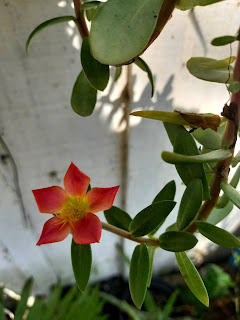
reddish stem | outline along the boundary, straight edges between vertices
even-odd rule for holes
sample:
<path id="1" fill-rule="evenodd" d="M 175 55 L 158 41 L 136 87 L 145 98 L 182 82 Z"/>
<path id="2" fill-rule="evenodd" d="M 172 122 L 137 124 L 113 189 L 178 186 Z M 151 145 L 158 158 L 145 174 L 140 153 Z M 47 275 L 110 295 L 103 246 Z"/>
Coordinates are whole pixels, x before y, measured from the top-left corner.
<path id="1" fill-rule="evenodd" d="M 231 163 L 232 157 L 224 160 L 218 163 L 217 167 L 217 171 L 213 180 L 210 190 L 212 196 L 211 200 L 206 200 L 201 207 L 196 218 L 194 222 L 193 222 L 187 227 L 185 231 L 189 232 L 194 233 L 197 229 L 195 222 L 197 220 L 201 220 L 205 221 L 208 217 L 215 206 L 218 199 L 221 188 L 221 184 L 222 180 L 228 177 L 229 169 Z M 233 155 L 236 141 L 236 135 L 238 127 L 238 123 L 240 119 L 240 91 L 232 95 L 230 103 L 235 103 L 237 108 L 238 119 L 228 120 L 226 126 L 224 134 L 222 140 L 224 146 L 227 142 L 230 147 Z M 240 81 L 240 43 L 239 41 L 237 56 L 234 68 L 233 81 Z"/>
<path id="2" fill-rule="evenodd" d="M 76 18 L 78 22 L 78 29 L 82 38 L 82 39 L 89 36 L 89 32 L 88 29 L 84 15 L 80 10 L 81 4 L 82 6 L 82 1 L 80 0 L 73 0 L 75 12 Z"/>

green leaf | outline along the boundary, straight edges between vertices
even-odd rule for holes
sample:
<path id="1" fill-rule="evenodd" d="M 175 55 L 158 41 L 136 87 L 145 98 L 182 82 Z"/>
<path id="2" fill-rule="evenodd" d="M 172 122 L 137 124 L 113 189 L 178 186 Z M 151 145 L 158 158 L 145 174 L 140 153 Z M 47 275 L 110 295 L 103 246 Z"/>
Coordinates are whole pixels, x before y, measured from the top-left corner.
<path id="1" fill-rule="evenodd" d="M 154 203 L 165 200 L 174 200 L 175 195 L 176 191 L 176 184 L 174 180 L 168 182 L 161 190 L 156 196 L 153 201 L 152 203 L 154 204 Z"/>
<path id="2" fill-rule="evenodd" d="M 164 122 L 164 125 L 168 135 L 171 142 L 174 147 L 174 152 L 185 155 L 199 155 L 199 151 L 197 146 L 193 138 L 189 132 L 181 126 L 175 124 Z M 201 164 L 176 164 L 176 169 L 179 175 L 186 186 L 195 178 L 199 178 L 202 180 L 203 190 L 203 199 L 210 199 L 210 196 L 208 184 L 204 170 L 203 165 Z"/>
<path id="3" fill-rule="evenodd" d="M 223 46 L 229 44 L 233 42 L 238 39 L 234 36 L 232 36 L 226 35 L 228 36 L 223 36 L 215 38 L 211 41 L 211 44 L 214 46 Z"/>
<path id="4" fill-rule="evenodd" d="M 132 219 L 128 213 L 119 208 L 115 206 L 113 206 L 108 210 L 104 211 L 104 215 L 108 223 L 124 230 L 129 231 L 129 226 L 132 220 Z"/>
<path id="5" fill-rule="evenodd" d="M 224 192 L 225 195 L 239 208 L 240 208 L 240 194 L 235 188 L 230 185 L 226 183 L 221 183 L 221 188 Z"/>
<path id="6" fill-rule="evenodd" d="M 166 228 L 166 232 L 171 231 L 178 231 L 177 224 L 176 222 L 172 224 Z"/>
<path id="7" fill-rule="evenodd" d="M 224 0 L 180 0 L 177 5 L 176 7 L 181 10 L 187 10 L 192 9 L 196 6 L 205 6 L 213 4 Z"/>
<path id="8" fill-rule="evenodd" d="M 80 13 L 81 12 L 89 10 L 98 8 L 103 2 L 99 1 L 89 1 L 91 2 L 87 2 L 81 5 L 80 9 Z"/>
<path id="9" fill-rule="evenodd" d="M 4 306 L 3 295 L 3 289 L 4 288 L 0 287 L 0 320 L 5 320 Z"/>
<path id="10" fill-rule="evenodd" d="M 114 81 L 116 82 L 119 78 L 121 75 L 122 71 L 122 67 L 115 67 L 115 74 Z"/>
<path id="11" fill-rule="evenodd" d="M 151 246 L 148 248 L 149 258 L 149 272 L 148 287 L 150 287 L 152 278 L 153 268 L 153 263 L 156 249 L 158 248 L 156 247 Z"/>
<path id="12" fill-rule="evenodd" d="M 52 320 L 54 316 L 54 314 L 56 310 L 59 303 L 60 298 L 62 293 L 62 290 L 59 283 L 58 283 L 54 288 L 52 292 L 51 293 L 47 306 L 44 316 L 44 320 Z"/>
<path id="13" fill-rule="evenodd" d="M 196 221 L 196 224 L 200 233 L 213 242 L 221 246 L 229 248 L 240 248 L 240 240 L 230 233 L 225 230 L 215 226 L 212 224 L 202 221 Z"/>
<path id="14" fill-rule="evenodd" d="M 149 66 L 148 65 L 142 58 L 138 57 L 134 62 L 139 68 L 148 74 L 148 78 L 150 82 L 152 88 L 151 97 L 153 97 L 155 89 L 155 88 L 152 72 Z"/>
<path id="15" fill-rule="evenodd" d="M 240 177 L 240 166 L 238 166 L 238 167 L 232 178 L 230 182 L 230 186 L 233 186 L 231 187 L 236 188 L 238 184 Z M 217 202 L 216 207 L 217 208 L 221 208 L 225 207 L 228 203 L 229 201 L 229 197 L 226 196 L 225 193 L 220 197 L 219 198 Z"/>
<path id="16" fill-rule="evenodd" d="M 220 150 L 215 150 L 204 154 L 191 156 L 188 156 L 180 154 L 168 152 L 166 151 L 162 152 L 162 159 L 166 162 L 172 164 L 196 163 L 201 163 L 216 162 L 229 158 L 232 154 L 230 150 L 224 149 L 218 149 Z"/>
<path id="17" fill-rule="evenodd" d="M 162 122 L 167 122 L 179 125 L 189 125 L 187 121 L 186 122 L 180 114 L 181 113 L 174 112 L 170 112 L 151 110 L 145 110 L 141 111 L 136 111 L 131 113 L 130 115 L 137 116 L 150 119 L 164 121 Z"/>
<path id="18" fill-rule="evenodd" d="M 73 21 L 77 24 L 77 21 L 75 17 L 73 16 L 63 16 L 61 17 L 57 17 L 46 21 L 41 24 L 34 29 L 28 38 L 26 44 L 26 51 L 28 55 L 28 49 L 31 41 L 39 32 L 48 27 L 52 25 L 53 25 L 64 22 Z"/>
<path id="19" fill-rule="evenodd" d="M 187 63 L 187 67 L 190 73 L 194 76 L 200 79 L 212 82 L 224 83 L 228 83 L 232 82 L 233 70 L 232 66 L 227 66 L 218 68 L 214 68 L 208 69 L 203 67 L 202 65 L 206 63 L 213 62 L 217 62 L 217 60 L 203 57 L 195 57 L 190 59 Z"/>
<path id="20" fill-rule="evenodd" d="M 152 203 L 153 204 L 160 201 L 165 200 L 174 200 L 175 195 L 176 191 L 176 185 L 174 180 L 171 181 L 165 185 L 162 189 L 157 195 L 154 199 Z M 150 237 L 154 235 L 159 229 L 165 221 L 165 218 L 154 230 L 149 233 L 149 235 Z"/>
<path id="21" fill-rule="evenodd" d="M 228 90 L 232 93 L 237 93 L 240 89 L 240 82 L 238 81 L 233 81 L 233 83 L 232 81 L 228 87 Z"/>
<path id="22" fill-rule="evenodd" d="M 209 128 L 208 128 L 204 130 L 200 128 L 199 128 L 192 133 L 192 134 L 195 139 L 202 145 L 206 148 L 209 149 L 217 150 L 222 148 L 222 142 L 220 134 L 217 133 L 213 130 Z"/>
<path id="23" fill-rule="evenodd" d="M 86 244 L 82 245 L 80 244 L 76 244 L 72 239 L 71 252 L 72 266 L 75 279 L 78 286 L 81 292 L 84 292 L 87 286 L 89 279 L 91 271 L 92 259 L 92 255 L 91 248 L 90 244 Z"/>
<path id="24" fill-rule="evenodd" d="M 97 94 L 97 90 L 92 87 L 87 79 L 83 70 L 82 70 L 79 75 L 74 85 L 71 98 L 71 104 L 74 111 L 78 114 L 85 117 L 91 115 L 95 107 Z"/>
<path id="25" fill-rule="evenodd" d="M 203 282 L 198 272 L 185 252 L 178 252 L 180 253 L 175 253 L 175 254 L 179 268 L 184 280 L 193 294 L 195 295 L 198 300 L 208 307 L 209 305 L 209 300 L 207 291 Z"/>
<path id="26" fill-rule="evenodd" d="M 140 54 L 146 46 L 155 28 L 159 12 L 163 2 L 163 0 L 147 0 L 143 1 L 133 0 L 109 0 L 100 7 L 96 16 L 92 23 L 90 34 L 90 45 L 93 56 L 99 61 L 104 64 L 113 65 L 117 65 L 125 63 L 131 60 Z"/>
<path id="27" fill-rule="evenodd" d="M 31 307 L 27 316 L 27 320 L 43 320 L 45 316 L 46 308 L 45 303 L 44 301 L 35 299 L 34 305 Z M 41 315 L 41 318 L 39 318 L 39 315 Z M 0 318 L 2 320 L 1 317 Z"/>
<path id="28" fill-rule="evenodd" d="M 29 279 L 28 279 L 23 288 L 21 295 L 21 299 L 18 303 L 16 308 L 15 313 L 14 319 L 17 320 L 22 320 L 24 314 L 27 307 L 27 302 L 29 297 L 31 293 L 33 283 L 33 279 L 31 278 Z"/>
<path id="29" fill-rule="evenodd" d="M 230 56 L 230 57 L 220 60 L 213 61 L 205 63 L 204 62 L 201 66 L 204 68 L 210 69 L 219 68 L 223 67 L 228 66 L 234 62 L 236 58 L 235 56 Z"/>
<path id="30" fill-rule="evenodd" d="M 190 233 L 186 232 L 178 231 L 170 231 L 163 233 L 159 238 L 160 248 L 161 248 L 168 251 L 176 252 L 180 252 L 191 249 L 192 248 L 196 245 L 198 241 L 194 235 Z"/>
<path id="31" fill-rule="evenodd" d="M 182 198 L 179 209 L 177 220 L 177 224 L 178 228 L 180 231 L 186 228 L 193 220 L 196 216 L 202 203 L 202 183 L 200 179 L 193 179 L 188 185 L 182 197 Z"/>
<path id="32" fill-rule="evenodd" d="M 162 221 L 166 219 L 166 218 L 173 209 L 176 203 L 176 202 L 168 200 L 164 200 L 153 204 L 147 207 L 138 213 L 134 218 L 131 223 L 129 227 L 130 232 L 133 237 L 140 237 L 145 235 L 149 233 L 157 227 Z"/>
<path id="33" fill-rule="evenodd" d="M 132 256 L 130 267 L 129 278 L 129 286 L 132 299 L 135 305 L 140 309 L 144 300 L 146 293 L 149 277 L 149 269 L 150 267 L 148 250 L 146 244 L 142 243 L 141 245 L 136 246 Z"/>
<path id="34" fill-rule="evenodd" d="M 84 38 L 82 42 L 81 55 L 81 61 L 84 72 L 90 84 L 96 89 L 102 91 L 105 89 L 108 83 L 109 79 L 109 66 L 102 64 L 93 57 L 90 51 L 89 38 L 87 37 L 85 38 Z"/>
<path id="35" fill-rule="evenodd" d="M 159 320 L 162 319 L 162 320 L 167 319 L 165 320 L 169 319 L 170 315 L 173 311 L 174 305 L 176 301 L 177 297 L 179 293 L 177 289 L 176 291 L 172 293 L 167 302 L 164 306 L 162 312 L 161 311 L 161 316 Z"/>
<path id="36" fill-rule="evenodd" d="M 224 207 L 220 209 L 214 208 L 211 213 L 207 220 L 205 221 L 207 222 L 214 225 L 218 224 L 221 221 L 232 211 L 233 207 L 233 203 L 230 201 L 228 201 L 225 207 Z"/>

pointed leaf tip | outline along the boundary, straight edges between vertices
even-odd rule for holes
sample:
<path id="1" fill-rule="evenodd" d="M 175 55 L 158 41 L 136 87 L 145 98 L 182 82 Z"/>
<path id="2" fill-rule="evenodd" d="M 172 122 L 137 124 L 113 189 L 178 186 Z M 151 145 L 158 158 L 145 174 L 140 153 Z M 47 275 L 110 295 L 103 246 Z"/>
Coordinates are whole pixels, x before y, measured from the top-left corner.
<path id="1" fill-rule="evenodd" d="M 205 286 L 197 270 L 185 252 L 176 252 L 175 254 L 179 268 L 184 280 L 188 286 L 189 288 L 199 301 L 208 307 L 209 305 L 209 300 L 207 291 Z"/>
<path id="2" fill-rule="evenodd" d="M 91 271 L 92 259 L 92 255 L 91 248 L 90 244 L 86 244 L 84 245 L 76 244 L 73 239 L 72 241 L 71 250 L 71 254 L 72 266 L 74 275 L 77 285 L 81 292 L 84 292 L 87 286 L 89 279 Z"/>

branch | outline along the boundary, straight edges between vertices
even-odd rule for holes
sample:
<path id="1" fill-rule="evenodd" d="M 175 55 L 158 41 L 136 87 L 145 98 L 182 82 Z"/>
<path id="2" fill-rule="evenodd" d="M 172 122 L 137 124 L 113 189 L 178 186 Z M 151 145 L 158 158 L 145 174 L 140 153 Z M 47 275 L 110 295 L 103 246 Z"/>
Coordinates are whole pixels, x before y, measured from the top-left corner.
<path id="1" fill-rule="evenodd" d="M 228 177 L 229 169 L 232 159 L 237 138 L 238 125 L 240 118 L 240 91 L 236 92 L 238 93 L 232 94 L 230 105 L 224 108 L 228 108 L 223 112 L 229 115 L 224 134 L 222 139 L 222 143 L 224 147 L 229 146 L 232 152 L 232 156 L 222 161 L 217 164 L 217 171 L 214 177 L 210 190 L 211 196 L 211 200 L 206 200 L 202 205 L 195 220 L 187 227 L 185 231 L 193 233 L 198 229 L 194 221 L 198 220 L 205 221 L 208 217 L 215 206 L 218 199 L 221 188 L 220 186 L 223 179 L 225 179 Z M 236 62 L 234 68 L 233 81 L 240 81 L 240 42 L 239 42 L 237 55 Z"/>
<path id="2" fill-rule="evenodd" d="M 102 228 L 117 235 L 132 241 L 134 241 L 138 243 L 146 243 L 146 245 L 151 246 L 159 247 L 159 241 L 156 239 L 151 239 L 142 237 L 134 238 L 132 237 L 130 233 L 122 229 L 116 227 L 112 225 L 108 224 L 104 222 L 100 222 L 102 223 Z"/>
<path id="3" fill-rule="evenodd" d="M 78 22 L 78 29 L 80 34 L 82 38 L 82 39 L 89 36 L 89 32 L 88 29 L 84 15 L 80 10 L 80 9 L 82 2 L 81 0 L 73 0 L 74 7 L 75 11 L 76 18 Z"/>

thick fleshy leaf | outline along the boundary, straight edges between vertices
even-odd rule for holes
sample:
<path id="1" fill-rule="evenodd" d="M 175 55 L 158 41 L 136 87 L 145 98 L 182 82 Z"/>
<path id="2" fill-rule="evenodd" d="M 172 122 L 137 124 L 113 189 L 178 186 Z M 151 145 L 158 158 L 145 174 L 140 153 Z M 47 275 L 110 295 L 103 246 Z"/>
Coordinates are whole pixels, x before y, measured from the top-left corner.
<path id="1" fill-rule="evenodd" d="M 65 189 L 67 193 L 73 196 L 80 196 L 85 195 L 88 189 L 88 187 L 90 183 L 90 178 L 82 172 L 72 163 L 71 164 L 66 173 L 64 179 L 64 183 Z"/>
<path id="2" fill-rule="evenodd" d="M 232 81 L 228 87 L 228 90 L 232 93 L 237 93 L 240 89 L 240 82 L 238 81 L 233 81 L 233 83 Z"/>
<path id="3" fill-rule="evenodd" d="M 92 262 L 92 253 L 90 244 L 76 244 L 73 239 L 72 241 L 71 250 L 71 258 L 73 271 L 74 275 L 77 285 L 81 292 L 84 292 L 87 286 L 90 277 Z"/>
<path id="4" fill-rule="evenodd" d="M 224 193 L 221 197 L 220 196 L 217 202 L 216 207 L 217 208 L 223 208 L 227 205 L 229 201 L 229 197 Z M 231 187 L 236 188 L 238 184 L 240 177 L 240 166 L 238 166 L 238 167 L 232 178 L 230 182 L 230 186 L 233 186 Z"/>
<path id="5" fill-rule="evenodd" d="M 182 197 L 179 209 L 177 220 L 177 225 L 179 230 L 184 230 L 193 220 L 196 216 L 202 203 L 202 183 L 200 179 L 193 179 L 188 185 Z"/>
<path id="6" fill-rule="evenodd" d="M 205 63 L 202 64 L 202 67 L 209 69 L 218 68 L 228 66 L 234 62 L 236 58 L 235 56 L 231 56 L 229 57 L 224 59 L 213 61 L 212 61 Z"/>
<path id="7" fill-rule="evenodd" d="M 170 213 L 173 209 L 176 203 L 176 202 L 168 200 L 164 200 L 153 204 L 147 207 L 138 213 L 134 218 L 131 223 L 129 227 L 130 232 L 133 237 L 140 237 L 145 235 L 149 233 L 155 229 Z"/>
<path id="8" fill-rule="evenodd" d="M 145 110 L 141 111 L 135 111 L 130 114 L 130 115 L 137 116 L 150 119 L 163 121 L 180 125 L 188 125 L 188 122 L 183 119 L 180 114 L 181 113 L 174 112 L 170 112 L 151 110 Z"/>
<path id="9" fill-rule="evenodd" d="M 217 68 L 213 68 L 209 69 L 202 66 L 203 64 L 211 62 L 216 62 L 217 60 L 209 58 L 201 57 L 195 57 L 190 59 L 187 63 L 187 67 L 190 73 L 194 76 L 200 79 L 212 82 L 224 83 L 228 83 L 232 82 L 233 70 L 232 66 L 228 66 Z"/>
<path id="10" fill-rule="evenodd" d="M 240 150 L 232 159 L 232 160 L 231 164 L 233 168 L 234 166 L 235 168 L 236 164 L 237 166 L 240 161 Z"/>
<path id="11" fill-rule="evenodd" d="M 230 185 L 226 183 L 222 183 L 221 185 L 221 189 L 225 192 L 224 193 L 229 199 L 230 200 L 239 208 L 240 208 L 240 194 L 235 188 Z"/>
<path id="12" fill-rule="evenodd" d="M 225 230 L 215 226 L 212 224 L 202 221 L 196 221 L 196 224 L 200 233 L 213 242 L 221 246 L 229 248 L 240 248 L 240 240 L 236 237 L 230 233 Z"/>
<path id="13" fill-rule="evenodd" d="M 73 16 L 61 16 L 63 17 L 58 17 L 48 20 L 44 22 L 34 29 L 30 35 L 27 40 L 26 47 L 26 51 L 28 54 L 28 49 L 31 41 L 39 32 L 48 27 L 52 25 L 53 25 L 64 22 L 73 21 L 77 24 L 77 21 L 75 17 Z"/>
<path id="14" fill-rule="evenodd" d="M 208 128 L 210 128 L 216 131 L 217 128 L 220 124 L 220 118 L 218 115 L 208 114 L 189 113 L 177 112 L 170 112 L 151 110 L 145 110 L 141 111 L 135 111 L 130 114 L 130 115 L 137 116 L 150 119 L 157 120 L 169 123 L 171 123 L 179 125 L 190 126 L 193 128 L 201 128 L 204 130 Z"/>
<path id="15" fill-rule="evenodd" d="M 71 227 L 69 223 L 63 224 L 63 220 L 59 218 L 55 217 L 53 217 L 46 222 L 43 227 L 42 233 L 39 240 L 37 244 L 39 246 L 43 244 L 58 242 L 64 240 L 68 235 L 71 231 Z"/>
<path id="16" fill-rule="evenodd" d="M 74 111 L 78 114 L 85 117 L 91 115 L 95 107 L 97 94 L 97 90 L 91 86 L 85 75 L 84 71 L 82 70 L 79 75 L 74 85 L 71 98 L 71 105 Z"/>
<path id="17" fill-rule="evenodd" d="M 134 62 L 139 68 L 148 74 L 148 78 L 152 88 L 151 97 L 153 97 L 155 89 L 154 81 L 151 69 L 150 68 L 147 64 L 142 58 L 138 57 Z"/>
<path id="18" fill-rule="evenodd" d="M 132 256 L 130 267 L 129 278 L 129 284 L 131 296 L 133 301 L 136 306 L 140 309 L 144 300 L 146 293 L 149 277 L 149 273 L 150 267 L 148 250 L 146 244 L 142 243 L 141 245 L 136 246 Z"/>
<path id="19" fill-rule="evenodd" d="M 120 186 L 115 186 L 117 187 L 107 188 L 92 188 L 87 194 L 85 198 L 89 203 L 90 204 L 89 211 L 92 213 L 96 213 L 98 212 L 107 210 L 111 208 L 113 204 L 116 194 Z"/>
<path id="20" fill-rule="evenodd" d="M 17 320 L 22 320 L 25 312 L 26 312 L 27 307 L 27 303 L 28 299 L 30 296 L 33 284 L 33 279 L 31 278 L 27 280 L 23 288 L 21 295 L 21 299 L 18 303 L 15 312 L 14 319 Z"/>
<path id="21" fill-rule="evenodd" d="M 132 219 L 128 213 L 121 209 L 115 206 L 113 206 L 108 210 L 104 211 L 104 215 L 108 223 L 124 230 L 129 231 L 129 226 L 132 220 Z"/>
<path id="22" fill-rule="evenodd" d="M 196 237 L 192 234 L 187 232 L 177 231 L 170 231 L 163 233 L 159 238 L 159 244 L 160 248 L 161 248 L 168 251 L 176 252 L 180 252 L 188 250 L 192 248 L 196 245 L 198 241 Z"/>
<path id="23" fill-rule="evenodd" d="M 99 242 L 101 237 L 102 228 L 100 219 L 94 214 L 90 213 L 87 213 L 82 219 L 77 221 L 73 223 L 72 233 L 74 242 L 78 244 L 89 244 Z"/>
<path id="24" fill-rule="evenodd" d="M 199 151 L 195 141 L 189 132 L 183 127 L 175 124 L 164 122 L 164 125 L 168 135 L 171 142 L 174 147 L 174 152 L 185 155 L 190 156 L 195 155 L 199 155 Z M 203 199 L 210 199 L 210 196 L 208 184 L 204 170 L 203 165 L 201 164 L 176 164 L 176 170 L 186 186 L 195 178 L 199 178 L 202 180 L 203 190 Z"/>
<path id="25" fill-rule="evenodd" d="M 213 130 L 209 128 L 208 128 L 204 130 L 200 128 L 199 128 L 192 133 L 192 134 L 195 139 L 202 145 L 208 149 L 210 149 L 217 150 L 222 148 L 222 144 L 221 135 L 217 133 Z"/>
<path id="26" fill-rule="evenodd" d="M 122 71 L 122 67 L 115 67 L 115 72 L 114 81 L 116 82 L 119 78 L 121 75 Z"/>
<path id="27" fill-rule="evenodd" d="M 237 41 L 237 37 L 233 36 L 232 36 L 226 35 L 228 36 L 223 36 L 215 38 L 211 41 L 211 44 L 214 46 L 222 46 L 227 45 L 235 41 L 236 39 Z"/>
<path id="28" fill-rule="evenodd" d="M 162 158 L 165 162 L 173 164 L 195 163 L 201 163 L 216 162 L 229 158 L 232 154 L 230 150 L 224 149 L 218 149 L 220 150 L 215 150 L 204 154 L 198 155 L 189 156 L 175 153 L 168 152 L 166 151 L 162 152 Z"/>
<path id="29" fill-rule="evenodd" d="M 63 205 L 66 199 L 67 195 L 67 194 L 64 189 L 58 186 L 54 186 L 46 188 L 38 189 L 32 191 L 34 196 L 40 212 L 43 213 L 56 213 L 60 212 Z"/>
<path id="30" fill-rule="evenodd" d="M 233 203 L 230 201 L 228 201 L 225 207 L 219 209 L 215 208 L 212 211 L 210 215 L 206 221 L 207 222 L 214 225 L 218 224 L 221 221 L 226 217 L 227 217 L 230 212 L 232 211 L 233 207 Z"/>
<path id="31" fill-rule="evenodd" d="M 117 65 L 122 64 L 131 60 L 140 54 L 146 46 L 155 28 L 157 21 L 157 19 L 163 0 L 146 0 L 143 2 L 136 0 L 109 0 L 100 7 L 96 16 L 92 23 L 90 34 L 90 43 L 91 51 L 94 57 L 103 64 L 112 65 Z"/>
<path id="32" fill-rule="evenodd" d="M 174 200 L 175 195 L 176 191 L 176 185 L 174 180 L 171 181 L 165 185 L 162 189 L 157 195 L 154 199 L 152 203 L 154 204 L 155 203 L 164 200 Z M 154 230 L 149 233 L 149 236 L 153 236 L 159 229 L 165 221 L 165 218 Z"/>
<path id="33" fill-rule="evenodd" d="M 187 10 L 192 9 L 196 6 L 205 6 L 213 4 L 224 0 L 180 0 L 177 5 L 176 7 L 181 10 Z"/>
<path id="34" fill-rule="evenodd" d="M 107 65 L 102 64 L 93 57 L 90 51 L 89 38 L 87 37 L 85 38 L 84 38 L 82 42 L 81 53 L 81 61 L 84 72 L 90 84 L 96 89 L 102 91 L 105 89 L 108 83 L 109 79 L 109 66 Z"/>
<path id="35" fill-rule="evenodd" d="M 177 252 L 179 253 L 175 253 L 175 254 L 179 268 L 184 280 L 188 286 L 189 288 L 196 297 L 201 302 L 208 307 L 209 305 L 209 300 L 207 291 L 205 286 L 198 272 L 185 252 Z"/>

